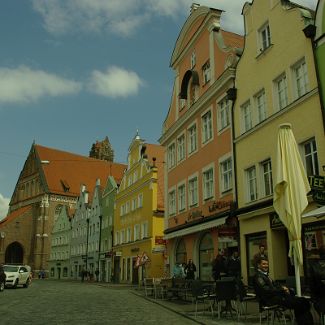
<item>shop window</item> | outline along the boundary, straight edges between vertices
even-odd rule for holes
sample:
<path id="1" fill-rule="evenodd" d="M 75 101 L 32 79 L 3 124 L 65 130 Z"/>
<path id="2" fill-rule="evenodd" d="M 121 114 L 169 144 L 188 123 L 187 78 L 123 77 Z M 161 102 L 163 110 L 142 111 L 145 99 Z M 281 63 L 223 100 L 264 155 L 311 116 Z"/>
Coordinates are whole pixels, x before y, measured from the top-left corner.
<path id="1" fill-rule="evenodd" d="M 68 275 L 68 271 L 67 267 L 64 267 L 63 270 L 63 277 L 67 277 Z"/>
<path id="2" fill-rule="evenodd" d="M 176 263 L 187 263 L 187 254 L 185 245 L 185 241 L 182 239 L 181 239 L 178 244 L 176 250 Z"/>
<path id="3" fill-rule="evenodd" d="M 199 265 L 200 271 L 199 269 L 200 278 L 201 280 L 208 281 L 212 280 L 212 263 L 214 256 L 214 250 L 212 237 L 210 233 L 206 233 L 202 238 L 200 243 L 199 250 Z"/>

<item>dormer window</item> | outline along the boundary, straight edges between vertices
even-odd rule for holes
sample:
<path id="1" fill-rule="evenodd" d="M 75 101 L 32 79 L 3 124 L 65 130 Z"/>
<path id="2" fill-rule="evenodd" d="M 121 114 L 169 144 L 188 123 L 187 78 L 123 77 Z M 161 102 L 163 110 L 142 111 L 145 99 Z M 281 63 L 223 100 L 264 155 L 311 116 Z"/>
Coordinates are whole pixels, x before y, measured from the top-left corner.
<path id="1" fill-rule="evenodd" d="M 268 23 L 265 23 L 259 31 L 259 44 L 260 52 L 264 51 L 265 50 L 271 45 L 271 41 L 270 28 Z"/>
<path id="2" fill-rule="evenodd" d="M 70 188 L 70 187 L 67 181 L 66 180 L 62 180 L 62 178 L 60 181 L 63 188 L 64 192 L 69 192 Z"/>

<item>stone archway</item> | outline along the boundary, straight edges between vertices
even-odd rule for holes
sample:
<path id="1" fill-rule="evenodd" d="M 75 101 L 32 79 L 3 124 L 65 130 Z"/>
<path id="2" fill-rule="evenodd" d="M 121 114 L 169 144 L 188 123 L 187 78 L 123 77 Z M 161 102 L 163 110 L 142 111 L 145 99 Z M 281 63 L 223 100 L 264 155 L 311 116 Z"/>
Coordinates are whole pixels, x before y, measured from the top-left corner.
<path id="1" fill-rule="evenodd" d="M 14 242 L 9 245 L 8 246 L 5 253 L 5 263 L 8 264 L 8 263 L 15 264 L 23 264 L 23 259 L 24 253 L 23 248 L 21 244 L 17 242 Z"/>

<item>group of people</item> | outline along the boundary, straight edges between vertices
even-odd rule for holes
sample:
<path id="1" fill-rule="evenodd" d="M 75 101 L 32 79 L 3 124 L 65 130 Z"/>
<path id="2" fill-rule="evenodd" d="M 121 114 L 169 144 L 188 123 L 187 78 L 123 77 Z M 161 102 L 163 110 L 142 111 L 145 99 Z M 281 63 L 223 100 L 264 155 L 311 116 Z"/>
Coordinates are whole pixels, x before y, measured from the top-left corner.
<path id="1" fill-rule="evenodd" d="M 218 254 L 212 263 L 212 276 L 215 281 L 221 279 L 222 276 L 229 276 L 237 278 L 241 278 L 241 265 L 238 250 L 234 250 L 231 255 L 227 257 L 223 254 Z"/>
<path id="2" fill-rule="evenodd" d="M 176 278 L 183 278 L 191 280 L 194 280 L 195 278 L 196 267 L 192 260 L 193 259 L 189 259 L 188 263 L 182 263 L 176 262 L 176 263 L 173 270 L 173 277 Z"/>

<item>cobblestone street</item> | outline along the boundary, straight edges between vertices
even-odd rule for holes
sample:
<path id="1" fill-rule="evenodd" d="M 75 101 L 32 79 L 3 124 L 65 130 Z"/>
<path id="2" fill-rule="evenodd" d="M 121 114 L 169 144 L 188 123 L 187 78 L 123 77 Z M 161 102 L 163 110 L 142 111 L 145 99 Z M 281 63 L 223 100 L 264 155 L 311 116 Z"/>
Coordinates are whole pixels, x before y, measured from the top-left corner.
<path id="1" fill-rule="evenodd" d="M 129 286 L 100 284 L 49 280 L 45 280 L 34 280 L 29 288 L 6 289 L 0 295 L 0 324 L 12 325 L 30 324 L 37 325 L 68 324 L 72 325 L 109 324 L 171 324 L 175 325 L 188 324 L 203 324 L 207 325 L 214 324 L 224 325 L 241 324 L 251 325 L 258 324 L 258 318 L 248 319 L 244 322 L 239 322 L 235 319 L 218 320 L 216 316 L 212 317 L 208 312 L 203 316 L 201 312 L 194 320 L 193 306 L 189 303 L 184 305 L 173 302 L 150 299 L 146 299 L 142 291 Z"/>

